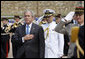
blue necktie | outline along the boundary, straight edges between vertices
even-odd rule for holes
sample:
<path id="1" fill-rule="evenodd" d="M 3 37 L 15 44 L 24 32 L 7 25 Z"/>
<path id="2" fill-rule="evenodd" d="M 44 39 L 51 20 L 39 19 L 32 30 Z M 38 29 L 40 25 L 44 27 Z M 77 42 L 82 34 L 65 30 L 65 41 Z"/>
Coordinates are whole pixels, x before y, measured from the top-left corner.
<path id="1" fill-rule="evenodd" d="M 29 25 L 26 26 L 27 30 L 26 28 L 26 34 L 29 34 Z"/>

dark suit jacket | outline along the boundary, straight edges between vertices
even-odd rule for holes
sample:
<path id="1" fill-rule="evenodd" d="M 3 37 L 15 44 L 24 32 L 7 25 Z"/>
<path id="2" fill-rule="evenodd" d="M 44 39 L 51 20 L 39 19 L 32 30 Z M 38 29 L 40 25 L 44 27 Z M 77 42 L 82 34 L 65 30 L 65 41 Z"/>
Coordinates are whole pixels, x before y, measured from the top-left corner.
<path id="1" fill-rule="evenodd" d="M 19 49 L 18 49 L 16 58 L 44 58 L 45 50 L 45 45 L 44 32 L 42 27 L 37 25 L 33 23 L 31 29 L 30 34 L 33 34 L 34 36 L 34 38 L 26 41 L 23 43 L 22 40 L 22 36 L 23 38 L 26 34 L 25 31 L 26 33 L 25 28 L 26 24 L 21 26 L 17 28 L 15 34 L 15 38 L 16 40 L 15 41 Z"/>

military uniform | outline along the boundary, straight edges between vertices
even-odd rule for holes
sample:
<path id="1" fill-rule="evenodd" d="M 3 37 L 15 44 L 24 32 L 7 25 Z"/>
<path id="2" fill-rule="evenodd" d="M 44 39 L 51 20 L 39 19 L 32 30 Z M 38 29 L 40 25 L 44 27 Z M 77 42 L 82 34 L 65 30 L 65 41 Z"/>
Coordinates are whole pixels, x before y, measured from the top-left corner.
<path id="1" fill-rule="evenodd" d="M 59 58 L 63 56 L 63 52 L 64 44 L 64 39 L 63 34 L 58 33 L 54 31 L 53 30 L 57 24 L 55 24 L 57 23 L 53 21 L 50 23 L 43 24 L 40 26 L 42 26 L 44 30 L 45 42 L 45 58 Z M 49 11 L 47 8 L 48 11 L 53 12 L 53 11 L 49 9 Z M 48 14 L 50 14 L 49 12 Z"/>
<path id="2" fill-rule="evenodd" d="M 41 26 L 42 24 L 46 24 L 47 22 L 46 21 L 46 17 L 44 15 L 40 17 L 39 18 L 36 22 L 36 24 Z"/>
<path id="3" fill-rule="evenodd" d="M 15 40 L 14 42 L 15 38 L 14 37 L 16 28 L 12 28 L 10 31 L 12 34 L 11 40 L 12 44 L 12 48 L 13 56 L 14 58 L 16 56 L 17 46 Z"/>
<path id="4" fill-rule="evenodd" d="M 62 19 L 62 21 L 56 26 L 55 31 L 59 32 L 60 33 L 66 34 L 69 35 L 69 39 L 71 39 L 71 36 L 72 34 L 71 34 L 71 29 L 72 29 L 72 27 L 78 26 L 78 24 L 72 24 L 67 22 L 71 22 L 72 19 L 73 19 L 73 17 L 75 15 L 77 16 L 77 15 L 81 15 L 83 13 L 81 10 L 78 11 L 77 9 L 76 12 L 71 12 L 65 18 Z M 68 51 L 68 58 L 70 58 L 73 57 L 74 54 L 74 52 L 75 51 L 74 49 L 76 45 L 75 43 L 71 42 L 70 47 L 69 47 L 69 51 Z M 68 25 L 66 27 L 63 27 L 66 24 Z M 79 12 L 79 11 L 81 11 Z M 68 24 L 67 23 L 68 23 Z M 75 36 L 74 36 L 75 37 Z"/>
<path id="5" fill-rule="evenodd" d="M 78 43 L 80 46 L 82 50 L 84 51 L 84 25 L 79 27 L 78 39 Z M 72 57 L 77 58 L 84 58 L 84 54 L 81 53 L 79 49 L 79 53 L 78 51 L 78 47 L 76 46 L 74 50 L 74 56 Z M 77 44 L 77 43 L 76 42 L 76 44 Z M 85 52 L 83 52 L 83 53 L 84 53 Z M 79 55 L 78 56 L 78 54 L 79 54 Z"/>
<path id="6" fill-rule="evenodd" d="M 74 27 L 74 30 L 72 29 L 72 31 L 74 31 L 75 30 L 75 32 L 72 32 L 72 36 L 75 34 L 76 35 L 75 38 L 72 37 L 71 41 L 72 40 L 72 42 L 74 41 L 76 43 L 76 46 L 74 50 L 74 56 L 73 56 L 74 58 L 84 58 L 84 24 L 83 23 L 80 25 L 80 27 L 78 27 L 78 29 L 76 27 Z M 84 14 L 84 7 L 76 7 L 75 14 L 80 16 Z M 83 20 L 82 18 L 81 20 Z M 73 34 L 73 33 L 75 33 Z M 77 33 L 77 34 L 76 33 Z"/>
<path id="7" fill-rule="evenodd" d="M 15 32 L 17 27 L 22 25 L 22 23 L 15 22 L 12 26 L 11 24 L 11 28 L 10 31 L 12 34 L 11 40 L 12 44 L 13 57 L 15 58 L 17 53 L 17 48 L 18 50 L 17 46 L 18 46 L 16 42 L 15 43 L 15 39 L 14 35 L 15 37 Z M 21 19 L 19 16 L 15 16 L 14 18 L 18 18 Z"/>
<path id="8" fill-rule="evenodd" d="M 68 43 L 70 43 L 70 39 L 68 34 L 64 34 L 64 42 L 66 43 L 64 44 L 64 55 L 66 56 L 71 53 L 70 52 L 72 53 L 72 50 L 70 49 L 70 52 L 69 52 L 69 46 Z M 69 25 L 68 24 L 75 24 L 71 27 L 78 26 L 77 23 L 75 20 L 72 20 L 72 21 L 66 24 L 65 24 L 65 27 L 68 27 Z M 75 46 L 75 44 L 73 44 Z M 71 47 L 70 47 L 71 48 Z M 69 52 L 69 53 L 68 52 Z"/>
<path id="9" fill-rule="evenodd" d="M 1 46 L 1 58 L 6 58 L 6 55 L 2 47 L 2 44 Z"/>
<path id="10" fill-rule="evenodd" d="M 10 43 L 9 38 L 10 40 L 10 34 L 5 32 L 5 28 L 7 27 L 7 23 L 6 25 L 5 23 L 1 29 L 1 48 L 3 53 L 4 51 L 5 58 L 9 56 L 8 55 L 10 47 Z"/>
<path id="11" fill-rule="evenodd" d="M 66 35 L 68 35 L 69 39 L 72 37 L 70 37 L 71 35 L 71 28 L 75 26 L 78 26 L 78 24 L 74 24 L 69 20 L 72 20 L 75 13 L 76 12 L 72 12 L 68 13 L 68 15 L 64 18 L 62 18 L 59 24 L 55 27 L 55 31 L 61 33 L 62 33 Z M 73 56 L 75 44 L 73 43 L 71 43 L 69 47 L 68 54 L 68 58 L 72 57 Z M 64 20 L 65 18 L 67 21 L 67 22 Z"/>

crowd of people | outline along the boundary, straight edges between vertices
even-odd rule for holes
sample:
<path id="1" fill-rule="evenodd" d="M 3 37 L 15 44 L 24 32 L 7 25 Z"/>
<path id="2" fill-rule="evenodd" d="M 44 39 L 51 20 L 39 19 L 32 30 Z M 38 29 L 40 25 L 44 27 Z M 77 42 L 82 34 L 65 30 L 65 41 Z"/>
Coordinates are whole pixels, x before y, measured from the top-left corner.
<path id="1" fill-rule="evenodd" d="M 77 7 L 76 6 L 75 11 L 72 11 L 70 12 L 65 16 L 63 18 L 62 14 L 59 14 L 55 15 L 55 11 L 51 9 L 46 9 L 42 11 L 44 12 L 42 16 L 41 16 L 37 18 L 39 19 L 35 18 L 34 12 L 30 10 L 26 10 L 24 13 L 24 15 L 22 19 L 21 17 L 16 15 L 15 17 L 14 15 L 14 18 L 15 22 L 10 25 L 8 19 L 6 18 L 2 18 L 1 23 L 1 58 L 7 58 L 8 56 L 8 55 L 10 48 L 10 33 L 12 33 L 11 41 L 12 45 L 13 58 L 84 58 L 84 7 Z"/>

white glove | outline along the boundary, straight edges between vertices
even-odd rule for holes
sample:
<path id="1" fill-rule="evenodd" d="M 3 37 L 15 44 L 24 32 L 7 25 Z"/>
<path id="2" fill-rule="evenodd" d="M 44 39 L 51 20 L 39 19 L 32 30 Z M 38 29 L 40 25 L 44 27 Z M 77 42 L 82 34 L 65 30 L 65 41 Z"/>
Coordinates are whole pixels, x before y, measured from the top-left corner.
<path id="1" fill-rule="evenodd" d="M 70 11 L 64 19 L 67 21 L 71 21 L 72 20 L 75 13 L 76 12 L 71 11 L 71 13 Z"/>
<path id="2" fill-rule="evenodd" d="M 61 21 L 66 22 L 64 18 L 62 18 Z"/>
<path id="3" fill-rule="evenodd" d="M 44 15 L 40 17 L 39 17 L 37 21 L 36 20 L 36 24 L 38 24 L 39 26 L 39 24 L 42 20 L 44 16 Z"/>

